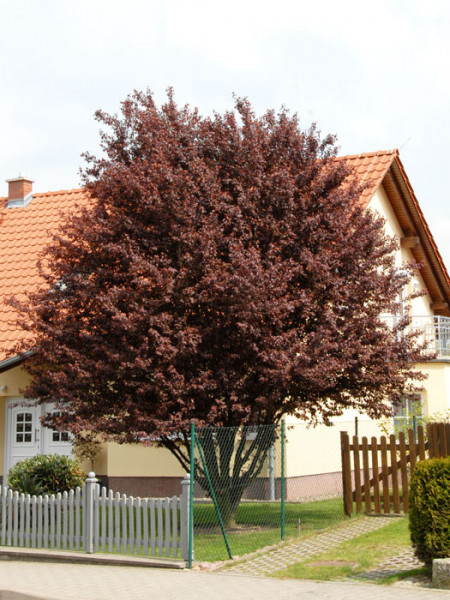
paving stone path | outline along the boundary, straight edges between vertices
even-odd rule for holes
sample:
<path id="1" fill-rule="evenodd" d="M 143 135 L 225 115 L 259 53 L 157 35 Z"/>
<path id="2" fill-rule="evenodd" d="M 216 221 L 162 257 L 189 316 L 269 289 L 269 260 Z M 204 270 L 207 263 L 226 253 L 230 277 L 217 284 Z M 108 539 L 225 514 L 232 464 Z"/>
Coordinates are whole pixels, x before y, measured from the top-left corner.
<path id="1" fill-rule="evenodd" d="M 390 558 L 381 564 L 374 570 L 359 574 L 354 576 L 354 579 L 361 580 L 375 580 L 379 578 L 418 568 L 423 567 L 423 563 L 414 556 L 413 548 L 406 550 L 400 554 Z M 429 579 L 426 576 L 422 577 L 414 576 L 419 580 L 427 581 Z"/>
<path id="2" fill-rule="evenodd" d="M 348 540 L 381 528 L 393 522 L 393 517 L 383 516 L 362 518 L 336 530 L 326 531 L 312 538 L 300 539 L 287 542 L 276 549 L 268 549 L 265 553 L 260 553 L 240 563 L 224 565 L 220 570 L 231 573 L 246 575 L 269 575 L 312 556 L 320 554 L 329 550 Z"/>

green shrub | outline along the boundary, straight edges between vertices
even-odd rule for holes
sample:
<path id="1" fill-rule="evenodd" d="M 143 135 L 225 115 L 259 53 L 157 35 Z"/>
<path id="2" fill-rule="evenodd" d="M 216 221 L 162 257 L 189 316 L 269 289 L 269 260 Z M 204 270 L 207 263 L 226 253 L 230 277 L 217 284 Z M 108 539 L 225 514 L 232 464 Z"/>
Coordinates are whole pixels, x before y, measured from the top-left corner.
<path id="1" fill-rule="evenodd" d="M 409 524 L 412 542 L 417 557 L 430 566 L 433 558 L 445 558 L 450 556 L 450 457 L 426 460 L 418 463 L 415 468 L 410 484 L 410 501 Z"/>
<path id="2" fill-rule="evenodd" d="M 10 469 L 8 476 L 8 484 L 11 489 L 15 491 L 32 494 L 48 494 L 66 491 L 82 485 L 85 479 L 85 476 L 80 467 L 78 462 L 69 458 L 70 457 L 53 454 L 54 455 L 38 455 L 34 457 L 20 461 Z"/>
<path id="3" fill-rule="evenodd" d="M 73 440 L 73 452 L 74 458 L 80 462 L 89 461 L 91 470 L 94 471 L 94 461 L 101 449 L 102 445 L 101 439 L 93 434 L 87 432 L 75 436 Z"/>

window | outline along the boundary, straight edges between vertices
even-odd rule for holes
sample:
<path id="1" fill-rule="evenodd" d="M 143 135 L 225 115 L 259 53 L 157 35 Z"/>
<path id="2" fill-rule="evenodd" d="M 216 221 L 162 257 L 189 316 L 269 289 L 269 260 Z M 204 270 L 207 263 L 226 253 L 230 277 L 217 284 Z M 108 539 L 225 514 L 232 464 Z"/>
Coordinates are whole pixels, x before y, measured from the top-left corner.
<path id="1" fill-rule="evenodd" d="M 422 424 L 424 414 L 422 400 L 420 395 L 416 394 L 417 395 L 402 398 L 401 403 L 396 407 L 394 417 L 394 427 L 402 431 L 406 431 L 408 428 L 412 428 L 416 422 L 417 425 Z"/>
<path id="2" fill-rule="evenodd" d="M 51 434 L 51 439 L 52 443 L 66 443 L 71 441 L 70 439 L 70 435 L 68 431 L 52 431 Z M 61 416 L 61 412 L 59 411 L 53 411 L 52 413 L 55 417 L 59 417 Z"/>
<path id="3" fill-rule="evenodd" d="M 15 425 L 15 442 L 20 444 L 25 443 L 33 443 L 33 417 L 32 413 L 28 412 L 20 412 L 16 414 Z"/>

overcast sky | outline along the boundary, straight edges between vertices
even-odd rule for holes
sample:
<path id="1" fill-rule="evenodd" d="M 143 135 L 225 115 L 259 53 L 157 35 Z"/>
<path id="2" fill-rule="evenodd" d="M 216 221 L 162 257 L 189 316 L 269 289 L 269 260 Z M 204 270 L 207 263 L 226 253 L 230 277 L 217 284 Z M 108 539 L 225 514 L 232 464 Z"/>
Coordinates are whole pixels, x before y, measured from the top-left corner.
<path id="1" fill-rule="evenodd" d="M 258 113 L 284 105 L 298 114 L 304 127 L 315 121 L 323 133 L 337 133 L 342 155 L 397 148 L 445 263 L 450 268 L 450 203 L 449 199 L 450 123 L 450 2 L 446 0 L 230 0 L 220 2 L 209 0 L 0 0 L 0 195 L 7 195 L 5 179 L 15 177 L 22 170 L 35 181 L 35 192 L 79 187 L 83 150 L 99 153 L 98 125 L 92 115 L 97 108 L 116 113 L 122 100 L 134 89 L 151 89 L 159 103 L 164 99 L 166 87 L 173 86 L 178 103 L 197 106 L 203 114 L 233 108 L 232 93 L 248 97 Z"/>

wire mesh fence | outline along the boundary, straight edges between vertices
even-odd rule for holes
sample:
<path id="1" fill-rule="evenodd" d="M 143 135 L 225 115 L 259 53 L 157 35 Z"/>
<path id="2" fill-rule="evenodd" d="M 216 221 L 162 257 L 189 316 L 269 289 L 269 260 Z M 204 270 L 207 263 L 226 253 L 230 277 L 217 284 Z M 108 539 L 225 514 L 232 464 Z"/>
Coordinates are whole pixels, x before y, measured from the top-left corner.
<path id="1" fill-rule="evenodd" d="M 284 443 L 281 425 L 268 425 L 257 427 L 198 428 L 195 435 L 194 476 L 195 481 L 193 514 L 194 522 L 195 560 L 218 560 L 242 554 L 279 540 L 282 526 L 282 447 Z"/>
<path id="2" fill-rule="evenodd" d="M 362 435 L 379 433 L 378 425 L 372 421 L 339 421 L 332 427 L 319 426 L 311 429 L 304 423 L 292 419 L 283 424 L 256 427 L 200 428 L 195 431 L 193 521 L 195 561 L 214 561 L 235 558 L 289 538 L 308 535 L 315 530 L 322 529 L 344 520 L 340 442 L 340 430 L 348 431 L 352 436 L 358 428 Z"/>

